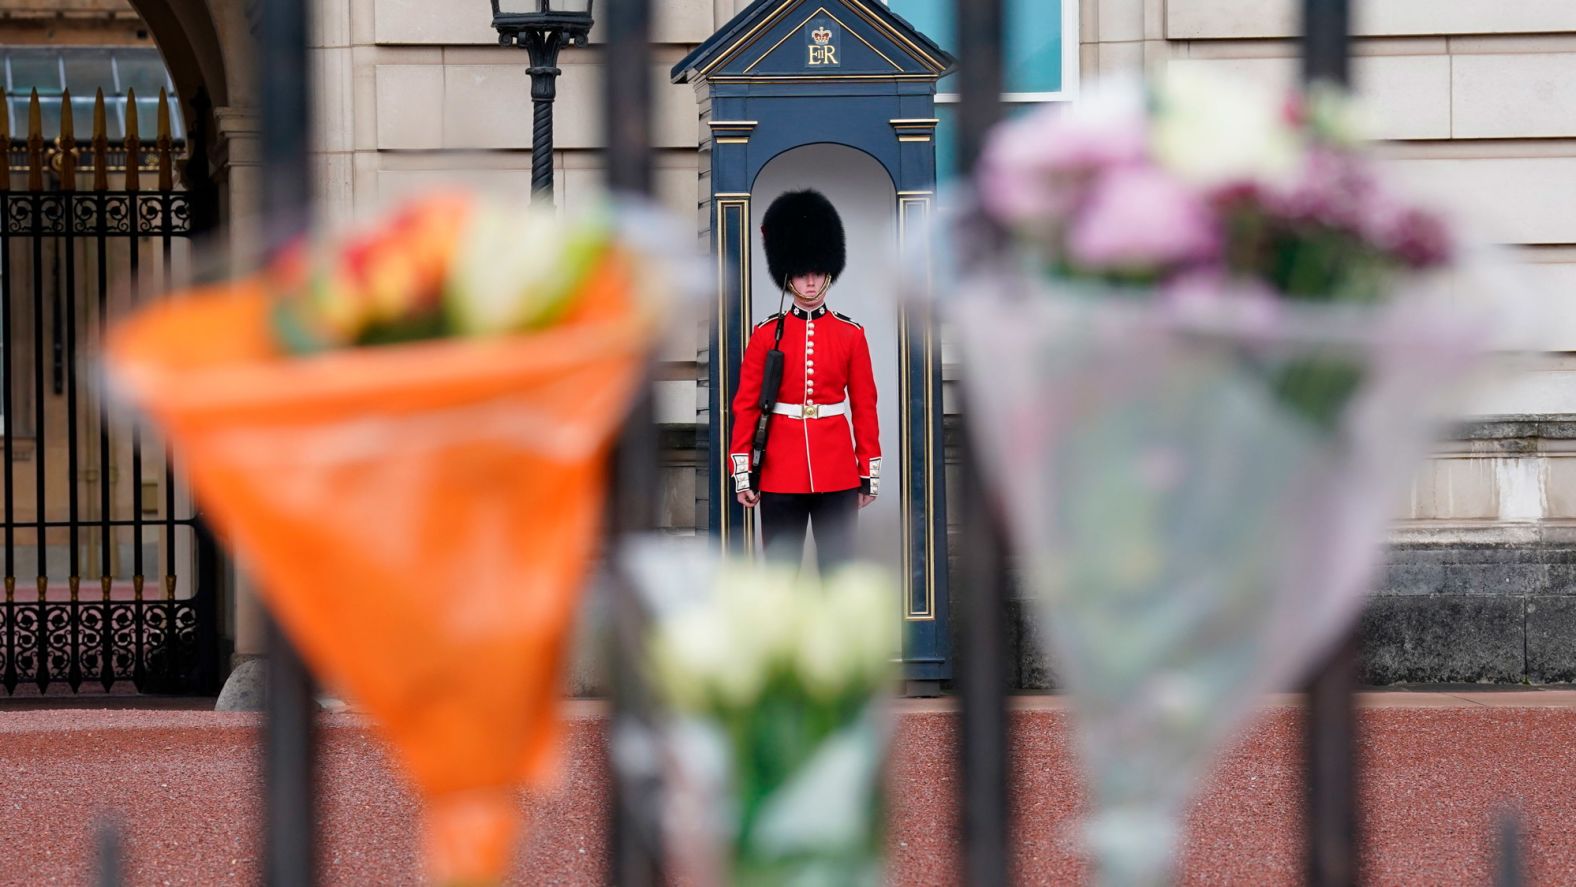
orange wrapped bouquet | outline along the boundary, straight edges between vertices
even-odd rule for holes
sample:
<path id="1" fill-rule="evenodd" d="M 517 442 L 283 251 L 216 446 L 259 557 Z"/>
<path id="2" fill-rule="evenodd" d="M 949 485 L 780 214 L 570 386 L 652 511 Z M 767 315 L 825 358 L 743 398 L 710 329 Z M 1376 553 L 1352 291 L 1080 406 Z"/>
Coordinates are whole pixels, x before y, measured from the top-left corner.
<path id="1" fill-rule="evenodd" d="M 604 214 L 570 220 L 492 206 L 465 196 L 445 195 L 413 202 L 378 223 L 326 244 L 306 241 L 251 278 L 167 300 L 128 321 L 112 336 L 108 356 L 112 382 L 168 434 L 206 516 L 256 575 L 263 597 L 321 679 L 344 692 L 373 717 L 427 803 L 428 869 L 436 882 L 485 883 L 502 879 L 519 829 L 517 787 L 546 777 L 553 759 L 562 670 L 574 615 L 597 549 L 608 450 L 643 368 L 656 328 L 638 254 L 620 244 Z"/>

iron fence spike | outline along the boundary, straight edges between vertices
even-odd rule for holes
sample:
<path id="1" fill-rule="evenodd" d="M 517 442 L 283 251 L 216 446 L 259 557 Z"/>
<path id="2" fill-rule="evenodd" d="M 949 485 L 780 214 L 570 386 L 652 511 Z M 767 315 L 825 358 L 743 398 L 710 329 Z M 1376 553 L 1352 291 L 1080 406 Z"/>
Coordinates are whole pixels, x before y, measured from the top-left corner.
<path id="1" fill-rule="evenodd" d="M 76 146 L 73 103 L 69 87 L 63 91 L 61 98 L 61 114 L 56 146 L 58 157 L 58 169 L 61 191 L 75 191 L 76 157 Z"/>
<path id="2" fill-rule="evenodd" d="M 107 174 L 108 158 L 107 115 L 103 90 L 101 86 L 96 92 L 93 117 L 92 154 L 94 167 L 93 190 L 104 191 L 108 189 L 108 179 Z"/>
<path id="3" fill-rule="evenodd" d="M 33 88 L 31 93 L 29 106 L 27 148 L 29 171 L 29 191 L 43 191 L 43 176 L 44 156 L 43 141 L 42 113 L 40 99 L 37 89 Z"/>
<path id="4" fill-rule="evenodd" d="M 171 116 L 167 90 L 161 86 L 157 109 L 157 126 L 156 147 L 158 167 L 158 191 L 166 193 L 173 190 L 173 164 L 172 151 Z"/>
<path id="5" fill-rule="evenodd" d="M 135 90 L 128 87 L 126 102 L 126 112 L 124 144 L 126 153 L 126 167 L 125 190 L 132 192 L 140 190 L 141 145 L 138 114 Z"/>

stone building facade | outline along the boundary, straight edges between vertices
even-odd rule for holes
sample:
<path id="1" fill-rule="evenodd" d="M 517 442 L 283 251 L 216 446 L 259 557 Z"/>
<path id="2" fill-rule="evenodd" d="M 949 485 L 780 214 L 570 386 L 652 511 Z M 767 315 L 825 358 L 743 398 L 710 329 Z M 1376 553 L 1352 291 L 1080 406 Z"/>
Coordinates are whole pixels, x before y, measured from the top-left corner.
<path id="1" fill-rule="evenodd" d="M 1576 681 L 1576 312 L 1566 298 L 1545 324 L 1541 350 L 1507 380 L 1477 397 L 1470 420 L 1422 471 L 1398 511 L 1390 571 L 1365 621 L 1370 680 Z M 1576 7 L 1566 0 L 1524 0 L 1510 5 L 1464 0 L 1356 0 L 1356 77 L 1395 163 L 1433 193 L 1479 206 L 1543 288 L 1561 297 L 1576 291 L 1576 115 Z M 497 45 L 487 0 L 318 0 L 314 5 L 316 184 L 326 216 L 336 219 L 435 182 L 460 180 L 524 195 L 529 189 L 531 119 L 524 53 Z M 1298 3 L 1293 0 L 1064 0 L 1076 4 L 1076 33 L 1064 35 L 1083 81 L 1106 73 L 1178 65 L 1206 67 L 1253 79 L 1290 79 L 1296 72 Z M 214 99 L 209 119 L 189 121 L 211 131 L 215 170 L 235 236 L 243 239 L 257 199 L 255 85 L 251 78 L 252 5 L 242 0 L 132 0 L 186 97 L 202 85 Z M 668 69 L 747 4 L 744 0 L 658 0 L 654 30 L 656 186 L 661 202 L 689 219 L 698 205 L 701 135 L 694 91 L 668 82 Z M 608 60 L 595 30 L 590 48 L 564 51 L 556 114 L 555 163 L 558 202 L 571 208 L 596 194 L 602 165 L 598 78 Z M 697 476 L 702 470 L 689 446 L 705 404 L 702 329 L 664 355 L 658 406 L 669 446 L 665 475 L 666 527 L 679 533 L 697 528 Z M 1024 625 L 1018 682 L 1033 688 L 1050 678 Z M 256 614 L 243 605 L 236 617 L 237 652 L 257 650 Z"/>
<path id="2" fill-rule="evenodd" d="M 1470 423 L 1424 468 L 1399 511 L 1390 571 L 1366 620 L 1370 680 L 1576 680 L 1576 467 L 1567 416 L 1576 412 L 1576 316 L 1568 308 L 1545 323 L 1547 352 L 1471 406 L 1484 420 Z M 1466 0 L 1359 0 L 1355 74 L 1391 156 L 1429 192 L 1454 196 L 1495 216 L 1489 226 L 1532 267 L 1532 278 L 1557 295 L 1576 291 L 1576 135 L 1576 8 L 1556 0 L 1497 6 Z M 484 2 L 433 5 L 415 0 L 368 0 L 322 6 L 321 192 L 331 205 L 349 208 L 452 173 L 477 177 L 491 188 L 527 189 L 529 132 L 523 63 L 516 53 L 495 46 Z M 1237 76 L 1290 81 L 1296 70 L 1297 4 L 1289 0 L 1082 0 L 1077 11 L 1080 76 L 1173 65 L 1208 67 Z M 676 212 L 693 213 L 697 197 L 698 131 L 694 98 L 687 88 L 667 85 L 666 68 L 745 5 L 727 0 L 666 0 L 658 5 L 655 125 L 659 194 Z M 556 135 L 559 200 L 570 207 L 595 190 L 600 164 L 595 78 L 604 58 L 593 48 L 565 53 Z M 661 417 L 675 432 L 693 421 L 702 397 L 690 348 L 667 355 Z M 676 530 L 693 526 L 697 466 L 675 451 L 667 471 L 668 524 Z M 1028 642 L 1022 645 L 1020 684 L 1046 684 L 1046 664 Z"/>

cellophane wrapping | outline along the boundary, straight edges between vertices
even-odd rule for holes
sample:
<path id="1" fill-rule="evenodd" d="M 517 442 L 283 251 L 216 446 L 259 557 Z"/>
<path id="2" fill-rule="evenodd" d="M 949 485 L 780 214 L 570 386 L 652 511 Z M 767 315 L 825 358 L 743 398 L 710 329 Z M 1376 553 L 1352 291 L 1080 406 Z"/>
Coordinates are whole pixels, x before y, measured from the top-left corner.
<path id="1" fill-rule="evenodd" d="M 1091 809 L 1084 836 L 1101 884 L 1162 884 L 1173 878 L 1180 816 L 1200 769 L 1268 691 L 1288 688 L 1352 624 L 1368 591 L 1385 534 L 1435 430 L 1427 404 L 1466 367 L 1482 343 L 1471 316 L 1423 289 L 1368 306 L 1297 303 L 1222 286 L 1179 298 L 1010 272 L 982 272 L 965 281 L 953 315 L 963 355 L 968 427 L 1065 688 L 1073 694 L 1078 748 L 1090 783 Z"/>

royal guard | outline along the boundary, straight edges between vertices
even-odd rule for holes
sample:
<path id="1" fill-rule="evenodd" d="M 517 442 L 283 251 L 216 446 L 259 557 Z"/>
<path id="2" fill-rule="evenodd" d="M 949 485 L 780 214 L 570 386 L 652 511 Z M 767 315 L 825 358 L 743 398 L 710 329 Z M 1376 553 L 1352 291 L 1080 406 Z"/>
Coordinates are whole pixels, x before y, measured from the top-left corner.
<path id="1" fill-rule="evenodd" d="M 848 317 L 826 308 L 827 292 L 847 265 L 843 225 L 832 203 L 818 191 L 806 190 L 782 194 L 767 210 L 761 228 L 770 275 L 786 298 L 791 293 L 794 305 L 756 325 L 746 349 L 732 410 L 734 419 L 729 456 L 738 501 L 746 507 L 758 507 L 767 557 L 798 564 L 802 559 L 807 530 L 813 528 L 821 574 L 852 558 L 857 511 L 873 502 L 878 493 L 881 463 L 876 388 L 865 330 Z"/>

